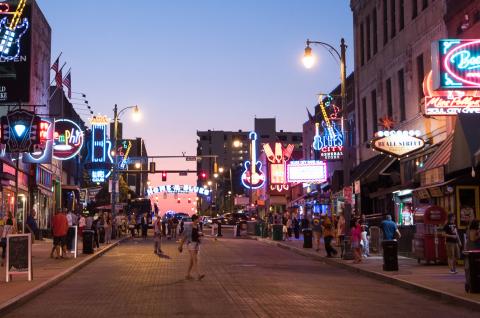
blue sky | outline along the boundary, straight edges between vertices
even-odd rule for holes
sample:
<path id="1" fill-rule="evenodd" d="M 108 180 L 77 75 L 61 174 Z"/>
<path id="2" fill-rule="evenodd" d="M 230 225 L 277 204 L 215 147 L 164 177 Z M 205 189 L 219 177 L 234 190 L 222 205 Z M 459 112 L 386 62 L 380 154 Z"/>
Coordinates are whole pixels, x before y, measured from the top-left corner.
<path id="1" fill-rule="evenodd" d="M 305 107 L 311 107 L 316 103 L 315 93 L 331 91 L 339 82 L 339 65 L 323 48 L 313 47 L 319 61 L 312 70 L 303 69 L 301 60 L 306 39 L 321 40 L 338 47 L 342 36 L 347 41 L 348 73 L 353 70 L 352 14 L 347 0 L 138 0 L 133 1 L 115 0 L 37 0 L 52 28 L 52 60 L 61 52 L 63 61 L 71 68 L 74 91 L 85 92 L 95 111 L 112 116 L 113 104 L 124 106 L 138 104 L 145 114 L 141 124 L 136 124 L 125 118 L 124 136 L 131 137 L 141 136 L 145 138 L 149 154 L 167 154 L 194 153 L 196 148 L 196 131 L 210 129 L 223 130 L 252 129 L 254 117 L 277 117 L 277 129 L 299 131 L 307 117 Z M 174 164 L 185 168 L 185 162 Z"/>

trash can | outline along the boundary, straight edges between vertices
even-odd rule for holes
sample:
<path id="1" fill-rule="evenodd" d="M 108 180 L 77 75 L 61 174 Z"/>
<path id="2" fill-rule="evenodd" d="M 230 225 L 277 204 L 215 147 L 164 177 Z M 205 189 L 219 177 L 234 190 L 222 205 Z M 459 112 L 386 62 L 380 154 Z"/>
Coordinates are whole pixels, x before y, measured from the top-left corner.
<path id="1" fill-rule="evenodd" d="M 90 230 L 84 230 L 83 233 L 83 254 L 93 254 L 94 252 L 93 244 L 94 236 L 94 231 Z"/>
<path id="2" fill-rule="evenodd" d="M 471 293 L 480 293 L 480 250 L 471 250 L 469 251 L 464 251 L 465 257 L 465 291 Z"/>
<path id="3" fill-rule="evenodd" d="M 283 240 L 283 225 L 281 224 L 274 224 L 272 227 L 272 240 L 276 241 L 280 241 Z"/>
<path id="4" fill-rule="evenodd" d="M 311 248 L 313 247 L 312 236 L 312 231 L 310 228 L 306 228 L 302 230 L 304 239 L 303 248 Z"/>
<path id="5" fill-rule="evenodd" d="M 255 221 L 247 221 L 246 223 L 247 227 L 246 230 L 248 235 L 255 235 L 256 233 L 256 228 L 257 222 Z"/>
<path id="6" fill-rule="evenodd" d="M 398 271 L 398 257 L 397 253 L 398 249 L 398 242 L 395 240 L 384 240 L 383 242 L 382 240 L 383 256 L 383 270 L 386 271 Z"/>

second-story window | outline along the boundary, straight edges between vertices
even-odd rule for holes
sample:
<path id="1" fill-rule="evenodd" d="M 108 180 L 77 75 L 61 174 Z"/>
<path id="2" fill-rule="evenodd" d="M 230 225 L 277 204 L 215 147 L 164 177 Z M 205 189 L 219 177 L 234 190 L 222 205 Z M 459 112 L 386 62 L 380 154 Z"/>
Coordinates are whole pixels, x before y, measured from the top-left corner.
<path id="1" fill-rule="evenodd" d="M 390 16 L 391 22 L 390 20 L 391 26 L 391 37 L 393 38 L 396 34 L 396 0 L 391 0 L 390 7 Z"/>

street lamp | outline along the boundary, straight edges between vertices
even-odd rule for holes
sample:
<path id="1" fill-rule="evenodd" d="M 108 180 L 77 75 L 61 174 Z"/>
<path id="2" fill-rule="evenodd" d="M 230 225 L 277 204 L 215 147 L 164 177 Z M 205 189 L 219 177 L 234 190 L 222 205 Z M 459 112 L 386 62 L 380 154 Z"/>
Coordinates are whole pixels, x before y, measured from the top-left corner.
<path id="1" fill-rule="evenodd" d="M 126 110 L 130 109 L 134 109 L 134 120 L 138 121 L 140 118 L 140 110 L 137 105 L 133 106 L 128 106 L 124 108 L 119 111 L 118 110 L 117 104 L 115 104 L 113 109 L 114 113 L 114 129 L 112 141 L 113 147 L 116 152 L 117 137 L 118 131 L 118 122 L 120 117 Z M 112 186 L 111 203 L 112 205 L 111 210 L 112 216 L 116 216 L 116 211 L 117 191 L 117 187 L 116 186 L 118 182 L 117 167 L 117 156 L 115 156 L 114 162 L 112 170 Z"/>
<path id="2" fill-rule="evenodd" d="M 347 46 L 344 39 L 342 37 L 340 44 L 340 52 L 333 46 L 327 43 L 319 41 L 311 41 L 307 38 L 304 54 L 303 63 L 306 68 L 311 68 L 314 64 L 315 58 L 312 52 L 311 44 L 315 44 L 326 48 L 332 56 L 336 57 L 340 62 L 341 92 L 341 105 L 343 114 L 342 119 L 342 127 L 344 127 L 344 143 L 347 147 L 349 144 L 349 129 L 348 120 L 345 120 L 346 110 L 346 50 Z M 344 187 L 350 185 L 349 151 L 345 147 L 343 158 L 343 175 Z M 344 215 L 346 222 L 346 238 L 350 233 L 350 229 L 349 224 L 351 216 L 351 204 L 345 200 L 344 207 Z M 350 251 L 349 247 L 346 251 Z"/>

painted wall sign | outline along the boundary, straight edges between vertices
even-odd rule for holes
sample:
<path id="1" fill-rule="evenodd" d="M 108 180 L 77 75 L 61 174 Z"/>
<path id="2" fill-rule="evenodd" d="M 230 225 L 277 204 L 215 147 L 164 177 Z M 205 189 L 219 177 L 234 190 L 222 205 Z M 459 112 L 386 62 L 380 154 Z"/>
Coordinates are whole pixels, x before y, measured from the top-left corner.
<path id="1" fill-rule="evenodd" d="M 415 131 L 412 130 L 408 131 L 380 131 L 376 133 L 376 138 L 371 141 L 371 146 L 376 150 L 399 158 L 407 155 L 424 147 L 425 143 L 423 139 L 419 137 L 421 134 L 419 130 Z"/>
<path id="2" fill-rule="evenodd" d="M 270 180 L 269 182 L 270 186 L 270 190 L 281 191 L 289 189 L 289 185 L 287 181 L 286 170 L 286 165 L 290 158 L 294 149 L 294 145 L 290 144 L 285 148 L 283 147 L 281 143 L 275 143 L 275 150 L 273 150 L 269 144 L 264 144 L 263 147 L 265 153 L 268 161 Z"/>
<path id="3" fill-rule="evenodd" d="M 465 89 L 480 88 L 480 39 L 443 39 L 432 44 L 434 85 L 435 89 L 451 89 L 460 88 Z"/>
<path id="4" fill-rule="evenodd" d="M 287 182 L 292 183 L 324 183 L 327 179 L 327 166 L 325 162 L 321 161 L 313 161 L 290 161 L 287 165 Z"/>
<path id="5" fill-rule="evenodd" d="M 55 122 L 54 143 L 53 148 L 53 157 L 58 160 L 68 160 L 76 156 L 81 150 L 84 144 L 84 133 L 81 129 L 78 124 L 68 119 L 56 119 Z"/>
<path id="6" fill-rule="evenodd" d="M 30 30 L 31 10 L 31 4 L 26 0 L 9 0 L 1 2 L 2 7 L 0 11 L 0 102 L 28 102 L 30 95 L 31 34 Z"/>
<path id="7" fill-rule="evenodd" d="M 257 134 L 254 132 L 252 132 L 248 135 L 251 141 L 250 148 L 251 160 L 244 163 L 245 169 L 241 176 L 241 181 L 244 187 L 250 189 L 257 189 L 263 187 L 265 180 L 265 176 L 262 170 L 262 163 L 259 161 L 257 161 L 256 151 L 256 147 Z"/>
<path id="8" fill-rule="evenodd" d="M 177 193 L 184 194 L 193 193 L 208 196 L 210 195 L 211 191 L 202 187 L 186 185 L 163 185 L 161 186 L 153 187 L 149 187 L 146 192 L 148 196 L 151 196 L 158 193 Z"/>

